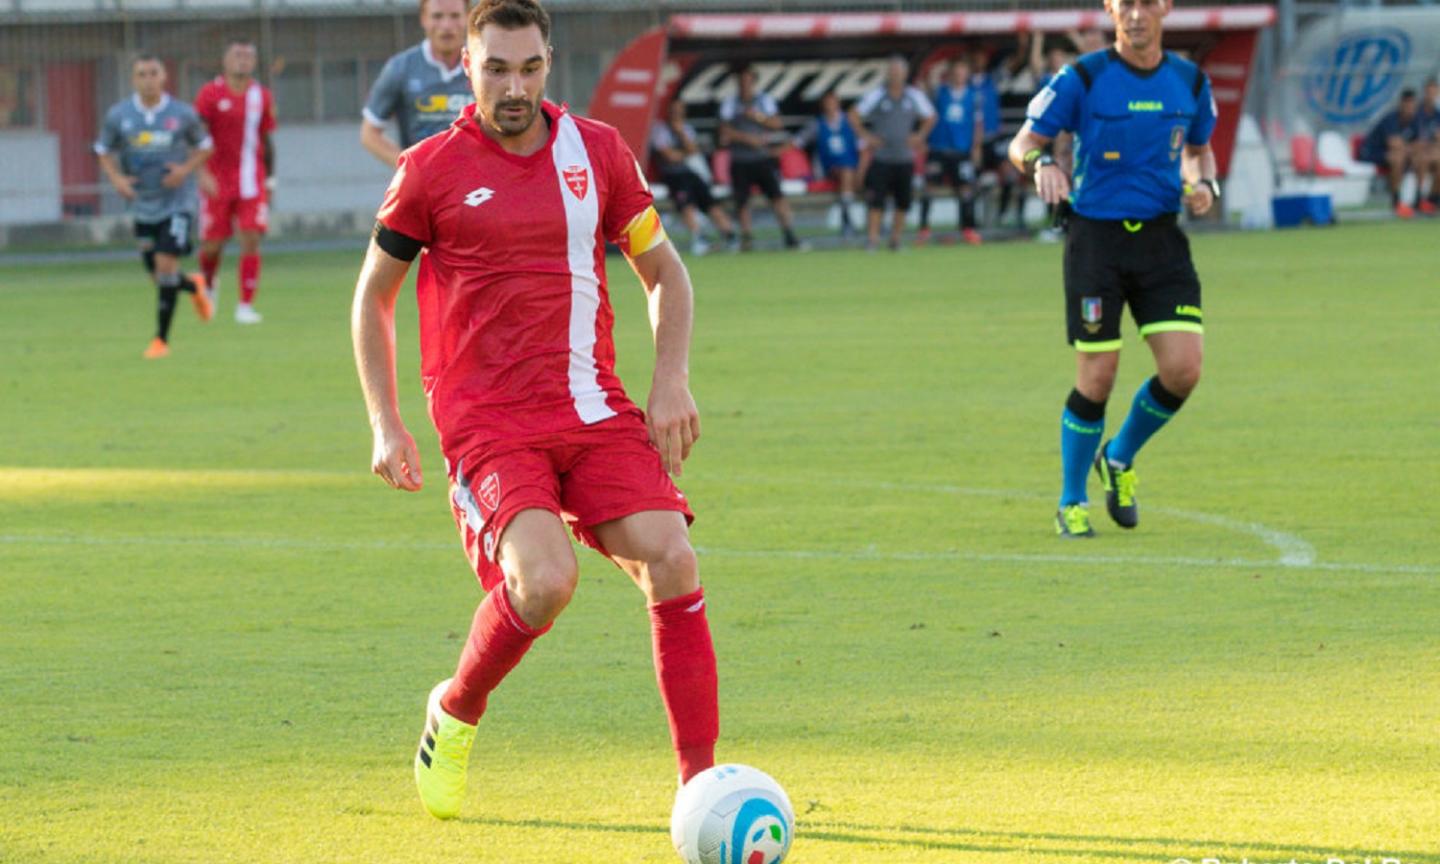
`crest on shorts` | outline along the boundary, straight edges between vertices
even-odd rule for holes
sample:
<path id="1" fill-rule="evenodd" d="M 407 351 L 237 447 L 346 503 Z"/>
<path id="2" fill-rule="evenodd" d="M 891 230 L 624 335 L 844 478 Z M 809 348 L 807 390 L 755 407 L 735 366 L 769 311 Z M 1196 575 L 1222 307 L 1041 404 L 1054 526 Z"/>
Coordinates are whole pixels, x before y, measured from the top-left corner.
<path id="1" fill-rule="evenodd" d="M 1087 324 L 1094 324 L 1098 325 L 1102 320 L 1103 315 L 1102 308 L 1102 299 L 1098 297 L 1083 297 L 1081 303 L 1081 308 L 1082 320 Z"/>
<path id="2" fill-rule="evenodd" d="M 492 513 L 499 508 L 501 493 L 500 481 L 497 473 L 492 472 L 481 481 L 479 489 L 479 502 L 486 510 Z"/>
<path id="3" fill-rule="evenodd" d="M 580 200 L 584 200 L 588 191 L 588 171 L 584 166 L 572 165 L 563 170 L 564 182 L 568 189 Z"/>

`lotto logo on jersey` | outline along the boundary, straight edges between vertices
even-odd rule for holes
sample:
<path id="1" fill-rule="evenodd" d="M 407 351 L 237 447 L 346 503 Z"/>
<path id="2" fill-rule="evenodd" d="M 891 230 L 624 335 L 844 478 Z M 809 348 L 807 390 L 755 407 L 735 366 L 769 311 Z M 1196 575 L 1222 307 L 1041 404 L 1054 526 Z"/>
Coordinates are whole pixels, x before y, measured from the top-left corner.
<path id="1" fill-rule="evenodd" d="M 584 200 L 588 191 L 588 172 L 586 168 L 575 164 L 564 169 L 563 174 L 566 186 L 579 200 Z"/>

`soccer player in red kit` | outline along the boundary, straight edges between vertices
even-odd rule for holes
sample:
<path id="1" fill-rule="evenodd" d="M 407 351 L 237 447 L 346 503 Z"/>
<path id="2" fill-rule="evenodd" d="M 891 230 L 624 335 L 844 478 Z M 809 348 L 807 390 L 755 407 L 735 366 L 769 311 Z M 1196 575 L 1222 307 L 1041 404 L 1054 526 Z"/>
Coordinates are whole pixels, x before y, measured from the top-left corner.
<path id="1" fill-rule="evenodd" d="M 241 324 L 258 324 L 263 318 L 252 308 L 261 270 L 260 241 L 268 226 L 268 181 L 274 171 L 274 150 L 271 135 L 275 127 L 272 93 L 254 79 L 257 57 L 255 43 L 241 37 L 229 41 L 222 59 L 222 74 L 204 85 L 196 96 L 195 108 L 208 127 L 214 142 L 215 151 L 200 182 L 203 194 L 201 221 L 202 244 L 199 260 L 214 299 L 217 272 L 224 246 L 238 223 L 241 257 L 239 263 L 239 300 L 234 319 Z"/>
<path id="2" fill-rule="evenodd" d="M 683 782 L 713 764 L 718 725 L 716 662 L 688 526 L 693 514 L 668 474 L 677 474 L 701 428 L 687 381 L 693 295 L 686 269 L 665 235 L 635 158 L 613 127 L 578 117 L 542 98 L 551 63 L 548 14 L 533 0 L 483 0 L 469 15 L 463 62 L 477 98 L 448 129 L 405 150 L 384 199 L 355 293 L 351 333 L 374 436 L 373 470 L 395 488 L 416 491 L 423 483 L 416 446 L 398 414 L 393 307 L 410 262 L 423 250 L 427 260 L 418 277 L 422 378 L 449 475 L 452 508 L 467 556 L 488 595 L 480 603 L 454 676 L 433 688 L 414 770 L 422 803 L 437 818 L 455 817 L 463 800 L 469 751 L 490 694 L 571 601 L 579 573 L 566 528 L 628 572 L 648 598 L 657 677 Z M 622 249 L 648 294 L 657 359 L 646 412 L 630 402 L 614 372 L 613 314 L 606 290 L 605 242 Z"/>

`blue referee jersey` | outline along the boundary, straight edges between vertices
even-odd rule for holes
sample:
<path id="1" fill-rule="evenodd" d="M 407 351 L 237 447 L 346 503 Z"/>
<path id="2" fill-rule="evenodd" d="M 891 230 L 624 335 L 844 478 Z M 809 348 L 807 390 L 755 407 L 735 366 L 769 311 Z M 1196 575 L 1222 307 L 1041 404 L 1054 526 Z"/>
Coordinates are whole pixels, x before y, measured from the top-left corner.
<path id="1" fill-rule="evenodd" d="M 1074 167 L 1071 206 L 1081 217 L 1105 220 L 1142 220 L 1179 212 L 1182 202 L 1181 158 L 1185 144 L 1199 146 L 1209 142 L 1218 115 L 1208 79 L 1195 64 L 1167 51 L 1156 69 L 1138 70 L 1124 61 L 1114 49 L 1087 54 L 1056 76 L 1030 103 L 1026 115 L 1036 133 L 1052 138 L 1063 130 L 1075 133 Z"/>

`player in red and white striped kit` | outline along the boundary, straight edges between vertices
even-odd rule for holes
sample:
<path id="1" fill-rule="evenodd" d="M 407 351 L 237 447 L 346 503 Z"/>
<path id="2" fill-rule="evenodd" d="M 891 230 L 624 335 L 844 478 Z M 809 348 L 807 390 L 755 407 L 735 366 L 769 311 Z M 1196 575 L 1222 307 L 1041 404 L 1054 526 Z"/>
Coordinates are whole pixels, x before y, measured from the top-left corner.
<path id="1" fill-rule="evenodd" d="M 687 380 L 693 294 L 686 269 L 664 232 L 635 157 L 613 127 L 575 116 L 542 98 L 551 62 L 548 16 L 535 0 L 483 0 L 471 13 L 463 62 L 477 98 L 450 127 L 403 151 L 381 208 L 356 290 L 352 321 L 355 352 L 373 431 L 372 469 L 395 488 L 416 491 L 422 482 L 417 449 L 398 412 L 393 306 L 411 261 L 425 250 L 418 278 L 422 379 L 449 473 L 451 505 L 467 556 L 485 590 L 455 675 L 433 688 L 414 769 L 422 803 L 437 818 L 455 817 L 464 799 L 469 752 L 490 694 L 567 606 L 578 583 L 577 563 L 566 529 L 624 569 L 647 596 L 656 672 L 682 781 L 711 766 L 719 727 L 716 664 L 694 550 L 688 540 L 689 505 L 672 481 L 701 429 Z M 646 412 L 629 400 L 617 375 L 605 266 L 605 243 L 618 244 L 647 290 L 656 354 Z"/>
<path id="2" fill-rule="evenodd" d="M 252 304 L 257 290 L 261 268 L 260 242 L 268 227 L 268 183 L 274 171 L 274 150 L 271 134 L 276 126 L 271 92 L 253 78 L 257 60 L 256 46 L 246 38 L 234 38 L 228 43 L 222 59 L 222 74 L 203 85 L 193 105 L 208 127 L 215 146 L 206 177 L 202 177 L 201 248 L 199 259 L 214 299 L 216 276 L 225 244 L 238 226 L 240 247 L 238 303 L 235 310 L 235 321 L 251 325 L 263 320 Z"/>

